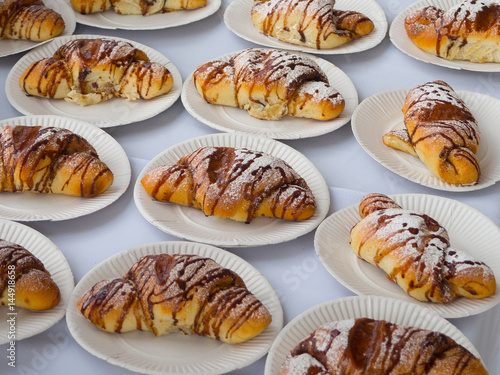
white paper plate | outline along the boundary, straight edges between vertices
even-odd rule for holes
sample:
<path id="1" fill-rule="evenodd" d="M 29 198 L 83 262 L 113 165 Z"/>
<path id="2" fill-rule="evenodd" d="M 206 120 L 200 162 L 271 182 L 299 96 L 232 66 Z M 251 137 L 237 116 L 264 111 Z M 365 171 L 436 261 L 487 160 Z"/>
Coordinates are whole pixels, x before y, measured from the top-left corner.
<path id="1" fill-rule="evenodd" d="M 178 70 L 170 60 L 156 50 L 139 43 L 122 38 L 94 35 L 77 35 L 57 39 L 52 42 L 26 54 L 15 64 L 9 73 L 6 83 L 6 92 L 9 102 L 20 112 L 26 115 L 56 115 L 69 117 L 87 122 L 102 128 L 128 124 L 148 119 L 162 112 L 171 106 L 179 98 L 182 87 L 182 78 Z M 123 98 L 114 98 L 91 106 L 83 107 L 73 103 L 69 103 L 62 99 L 50 99 L 25 95 L 18 83 L 20 77 L 30 64 L 36 61 L 52 56 L 58 48 L 71 40 L 84 38 L 88 39 L 107 38 L 128 42 L 148 55 L 151 61 L 163 64 L 173 74 L 174 83 L 173 87 L 169 93 L 152 99 L 130 101 Z"/>
<path id="2" fill-rule="evenodd" d="M 392 130 L 405 129 L 402 110 L 409 89 L 401 89 L 376 94 L 364 100 L 357 108 L 353 114 L 351 124 L 354 135 L 359 143 L 371 157 L 393 172 L 409 180 L 434 189 L 461 192 L 482 189 L 494 184 L 500 180 L 500 147 L 500 132 L 498 132 L 498 120 L 500 116 L 500 101 L 490 96 L 467 91 L 457 91 L 457 94 L 461 97 L 477 120 L 481 134 L 481 143 L 477 155 L 481 169 L 481 176 L 477 185 L 453 185 L 445 182 L 433 175 L 421 160 L 407 153 L 393 149 L 385 145 L 382 139 L 383 135 Z"/>
<path id="3" fill-rule="evenodd" d="M 220 374 L 244 367 L 256 361 L 267 353 L 273 341 L 283 326 L 283 311 L 278 297 L 269 282 L 251 265 L 237 256 L 224 250 L 203 244 L 186 242 L 163 242 L 138 247 L 122 252 L 108 259 L 94 268 L 85 275 L 75 288 L 71 296 L 66 317 L 69 329 L 74 338 L 81 346 L 92 354 L 113 364 L 137 372 L 151 374 Z M 273 321 L 261 334 L 246 342 L 234 345 L 195 335 L 186 335 L 176 332 L 156 338 L 151 332 L 130 332 L 122 334 L 107 333 L 98 329 L 81 314 L 76 305 L 81 295 L 98 281 L 122 276 L 141 256 L 161 253 L 196 254 L 213 259 L 221 265 L 234 271 L 240 275 L 249 289 L 266 307 L 272 315 Z"/>
<path id="4" fill-rule="evenodd" d="M 347 297 L 327 302 L 316 306 L 299 315 L 284 327 L 274 342 L 266 361 L 265 375 L 278 375 L 282 365 L 292 349 L 302 340 L 307 337 L 320 326 L 335 321 L 362 318 L 368 318 L 387 321 L 396 324 L 415 327 L 442 333 L 448 336 L 467 349 L 479 359 L 480 355 L 470 341 L 452 324 L 427 309 L 395 299 L 372 296 L 360 296 L 358 297 Z"/>
<path id="5" fill-rule="evenodd" d="M 387 279 L 385 271 L 358 258 L 351 249 L 350 242 L 350 229 L 361 220 L 358 211 L 358 203 L 337 212 L 328 217 L 318 228 L 315 235 L 315 245 L 316 251 L 321 261 L 329 272 L 342 284 L 355 293 L 362 295 L 373 295 L 391 297 L 430 309 L 441 316 L 447 318 L 457 318 L 478 314 L 491 308 L 500 302 L 500 293 L 484 299 L 475 299 L 461 298 L 446 304 L 426 302 L 421 302 L 409 296 L 395 283 Z M 469 206 L 457 201 L 432 195 L 409 194 L 391 196 L 402 208 L 421 213 L 424 213 L 438 221 L 448 231 L 453 247 L 465 251 L 475 258 L 484 262 L 492 269 L 497 279 L 497 289 L 500 290 L 500 253 L 497 248 L 500 240 L 500 228 L 485 215 Z"/>
<path id="6" fill-rule="evenodd" d="M 353 10 L 362 13 L 370 18 L 373 22 L 375 26 L 374 30 L 369 34 L 333 49 L 324 49 L 320 50 L 313 48 L 291 44 L 263 34 L 254 26 L 251 17 L 251 11 L 253 6 L 254 0 L 234 0 L 227 8 L 224 15 L 224 21 L 229 30 L 230 30 L 240 37 L 251 42 L 270 47 L 306 52 L 316 54 L 344 54 L 360 52 L 367 50 L 376 46 L 384 39 L 387 32 L 388 25 L 386 17 L 383 10 L 375 0 L 339 0 L 335 2 L 335 9 L 344 10 Z"/>
<path id="7" fill-rule="evenodd" d="M 184 25 L 190 23 L 203 19 L 215 13 L 220 8 L 221 0 L 207 0 L 207 5 L 201 8 L 189 10 L 181 10 L 167 13 L 155 14 L 147 16 L 137 15 L 121 15 L 116 13 L 112 10 L 90 14 L 82 14 L 73 10 L 76 17 L 77 22 L 83 24 L 100 28 L 109 29 L 144 30 L 148 30 L 161 29 Z M 69 4 L 70 0 L 64 0 Z"/>
<path id="8" fill-rule="evenodd" d="M 92 213 L 105 207 L 117 200 L 126 190 L 130 182 L 131 174 L 130 164 L 127 156 L 122 148 L 112 137 L 102 130 L 83 122 L 56 116 L 28 116 L 8 119 L 0 121 L 0 129 L 7 125 L 50 126 L 66 128 L 82 136 L 93 145 L 101 159 L 106 163 L 114 175 L 114 182 L 104 193 L 92 198 L 85 198 L 55 194 L 41 194 L 0 192 L 0 217 L 12 220 L 31 221 L 51 220 L 56 221 L 74 218 Z"/>
<path id="9" fill-rule="evenodd" d="M 15 340 L 18 341 L 40 333 L 51 327 L 64 317 L 69 298 L 74 287 L 74 280 L 72 272 L 68 263 L 62 252 L 45 236 L 33 229 L 22 224 L 2 219 L 0 219 L 0 238 L 20 245 L 24 247 L 39 259 L 50 273 L 54 281 L 59 287 L 61 295 L 61 299 L 58 305 L 51 309 L 46 311 L 31 311 L 16 307 L 14 312 L 16 321 L 15 330 Z M 8 313 L 11 313 L 8 306 L 0 306 L 0 312 L 4 318 L 0 322 L 0 346 L 14 340 L 8 337 L 10 325 L 7 321 Z"/>
<path id="10" fill-rule="evenodd" d="M 218 246 L 233 247 L 244 247 L 268 245 L 292 240 L 315 229 L 327 215 L 329 208 L 330 196 L 328 188 L 324 179 L 315 166 L 302 154 L 290 147 L 279 142 L 266 138 L 256 137 L 241 133 L 222 133 L 194 138 L 173 146 L 156 156 L 141 172 L 136 182 L 134 190 L 134 200 L 139 211 L 148 221 L 161 230 L 177 237 Z M 284 160 L 303 177 L 311 189 L 316 199 L 317 208 L 315 214 L 311 218 L 301 221 L 290 221 L 271 218 L 260 217 L 253 219 L 250 224 L 212 216 L 206 217 L 202 211 L 194 208 L 170 203 L 157 201 L 147 194 L 140 181 L 148 172 L 161 165 L 173 165 L 183 156 L 190 153 L 203 146 L 225 146 L 262 151 Z"/>
<path id="11" fill-rule="evenodd" d="M 195 118 L 205 124 L 220 131 L 231 132 L 237 131 L 279 139 L 297 139 L 318 136 L 336 130 L 349 122 L 354 111 L 358 104 L 358 96 L 356 88 L 348 76 L 339 68 L 326 60 L 310 55 L 298 53 L 316 62 L 327 76 L 331 86 L 341 93 L 346 103 L 345 108 L 338 118 L 326 121 L 321 121 L 310 119 L 286 116 L 279 120 L 275 121 L 260 120 L 251 116 L 244 110 L 232 107 L 207 103 L 197 91 L 193 81 L 192 74 L 187 78 L 183 86 L 181 97 L 182 102 L 187 111 Z M 237 51 L 214 59 L 226 61 L 241 51 Z"/>
<path id="12" fill-rule="evenodd" d="M 389 32 L 389 36 L 392 43 L 402 52 L 418 60 L 444 67 L 455 69 L 461 69 L 473 71 L 490 72 L 500 72 L 500 63 L 477 63 L 466 61 L 450 60 L 436 56 L 421 49 L 411 41 L 407 34 L 404 26 L 404 22 L 407 15 L 413 11 L 428 6 L 435 6 L 440 9 L 447 10 L 456 5 L 463 2 L 463 0 L 421 0 L 412 4 L 398 14 L 392 23 Z"/>
<path id="13" fill-rule="evenodd" d="M 65 37 L 73 34 L 76 26 L 76 19 L 72 7 L 65 3 L 57 0 L 44 0 L 44 4 L 61 15 L 65 23 L 65 29 L 59 37 Z M 41 42 L 35 42 L 26 40 L 22 40 L 0 39 L 0 57 L 9 55 L 21 52 L 40 46 L 53 40 L 53 39 Z"/>

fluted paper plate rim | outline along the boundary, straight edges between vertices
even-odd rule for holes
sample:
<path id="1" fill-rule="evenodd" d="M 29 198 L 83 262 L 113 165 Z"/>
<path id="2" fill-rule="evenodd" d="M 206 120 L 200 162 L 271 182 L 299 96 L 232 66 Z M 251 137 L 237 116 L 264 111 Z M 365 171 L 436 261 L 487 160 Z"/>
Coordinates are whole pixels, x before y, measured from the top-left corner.
<path id="1" fill-rule="evenodd" d="M 314 246 L 320 260 L 330 274 L 343 285 L 353 292 L 359 295 L 373 295 L 398 299 L 420 307 L 428 309 L 445 318 L 458 318 L 470 316 L 486 311 L 500 303 L 500 293 L 481 299 L 460 298 L 450 303 L 441 303 L 421 302 L 411 297 L 396 284 L 388 279 L 384 271 L 358 258 L 351 249 L 350 240 L 350 229 L 361 220 L 358 209 L 359 203 L 336 212 L 326 218 L 318 228 L 315 234 Z M 465 204 L 455 200 L 437 196 L 422 194 L 400 194 L 389 196 L 403 208 L 419 213 L 426 214 L 439 222 L 449 233 L 451 246 L 466 252 L 475 258 L 484 262 L 492 269 L 497 279 L 497 290 L 500 290 L 500 253 L 497 248 L 500 240 L 500 228 L 490 219 L 479 211 Z"/>
<path id="2" fill-rule="evenodd" d="M 417 60 L 443 67 L 461 70 L 459 69 L 482 72 L 500 72 L 500 63 L 477 63 L 468 61 L 450 60 L 436 56 L 420 49 L 413 42 L 408 36 L 405 29 L 404 24 L 406 16 L 413 11 L 428 6 L 435 6 L 440 9 L 447 10 L 455 5 L 463 2 L 463 0 L 420 0 L 410 5 L 397 15 L 391 25 L 389 31 L 389 36 L 391 41 L 395 47 L 405 54 Z"/>
<path id="3" fill-rule="evenodd" d="M 105 131 L 87 123 L 73 119 L 57 116 L 21 116 L 0 121 L 0 129 L 7 125 L 50 126 L 66 128 L 83 137 L 92 144 L 103 162 L 107 164 L 114 176 L 114 182 L 106 191 L 93 198 L 87 198 L 68 196 L 57 194 L 0 192 L 0 218 L 22 221 L 42 221 L 46 220 L 57 221 L 70 219 L 90 214 L 106 207 L 117 200 L 126 190 L 131 180 L 131 168 L 127 155 L 119 143 Z"/>
<path id="4" fill-rule="evenodd" d="M 455 91 L 465 103 L 477 121 L 481 135 L 481 143 L 477 155 L 481 170 L 481 175 L 478 183 L 474 185 L 455 185 L 447 183 L 435 176 L 430 171 L 419 159 L 404 152 L 393 149 L 385 145 L 382 140 L 383 135 L 389 131 L 404 128 L 402 108 L 409 89 L 396 89 L 375 94 L 362 101 L 353 114 L 351 122 L 352 131 L 357 141 L 368 154 L 383 166 L 402 177 L 424 186 L 443 191 L 463 192 L 483 189 L 500 181 L 500 150 L 496 145 L 500 144 L 500 132 L 498 132 L 498 118 L 500 118 L 500 100 L 487 95 L 475 92 L 460 90 Z"/>
<path id="5" fill-rule="evenodd" d="M 290 241 L 315 229 L 327 215 L 329 209 L 330 195 L 329 190 L 323 177 L 311 161 L 298 151 L 280 142 L 267 138 L 254 136 L 243 133 L 236 132 L 214 134 L 190 139 L 175 145 L 161 152 L 144 167 L 136 181 L 134 188 L 134 200 L 137 208 L 144 218 L 159 229 L 171 235 L 193 241 L 206 243 L 217 246 L 232 247 L 254 247 Z M 316 199 L 317 208 L 313 216 L 307 220 L 299 221 L 291 221 L 261 217 L 256 218 L 249 224 L 228 219 L 211 216 L 206 217 L 201 210 L 190 207 L 164 202 L 157 201 L 147 194 L 141 183 L 141 179 L 150 171 L 159 166 L 175 164 L 181 157 L 194 151 L 202 146 L 220 146 L 241 147 L 264 152 L 283 159 L 303 177 L 311 189 Z"/>
<path id="6" fill-rule="evenodd" d="M 87 122 L 97 127 L 104 128 L 131 124 L 151 118 L 168 109 L 176 102 L 180 95 L 182 87 L 182 77 L 175 65 L 164 55 L 157 50 L 135 41 L 119 37 L 89 34 L 80 34 L 57 38 L 51 42 L 29 52 L 16 62 L 8 74 L 5 87 L 7 98 L 13 107 L 24 115 L 55 115 L 67 117 Z M 104 38 L 127 42 L 146 53 L 151 61 L 160 63 L 166 67 L 172 74 L 174 82 L 171 91 L 166 94 L 147 100 L 142 99 L 130 100 L 123 98 L 114 98 L 89 106 L 83 107 L 77 104 L 67 102 L 63 99 L 52 99 L 30 96 L 26 95 L 21 89 L 18 82 L 23 72 L 34 62 L 52 56 L 59 47 L 72 40 L 81 39 L 97 39 Z"/>
<path id="7" fill-rule="evenodd" d="M 284 49 L 294 51 L 300 51 L 315 54 L 332 55 L 347 54 L 361 52 L 372 48 L 380 44 L 387 34 L 388 24 L 384 11 L 375 0 L 337 0 L 335 3 L 335 9 L 346 10 L 352 10 L 360 12 L 369 17 L 373 22 L 375 26 L 374 30 L 369 34 L 333 49 L 318 49 L 291 44 L 269 36 L 260 33 L 254 25 L 251 18 L 251 9 L 255 0 L 233 0 L 224 13 L 224 20 L 227 28 L 241 38 L 254 43 L 268 47 Z"/>
<path id="8" fill-rule="evenodd" d="M 481 358 L 474 346 L 460 330 L 440 316 L 425 308 L 413 305 L 406 302 L 391 298 L 376 296 L 357 296 L 355 297 L 346 297 L 322 303 L 311 308 L 296 317 L 284 327 L 274 342 L 266 360 L 265 375 L 278 375 L 280 369 L 291 350 L 303 339 L 310 335 L 315 329 L 324 324 L 335 321 L 362 318 L 368 318 L 387 321 L 396 324 L 415 327 L 440 332 L 445 334 L 467 349 L 477 357 Z"/>
<path id="9" fill-rule="evenodd" d="M 243 109 L 208 103 L 197 91 L 193 81 L 193 71 L 185 81 L 182 89 L 181 98 L 183 104 L 189 114 L 199 121 L 217 130 L 227 132 L 243 132 L 275 139 L 299 139 L 320 136 L 341 128 L 350 121 L 353 113 L 358 104 L 358 93 L 351 79 L 339 67 L 324 59 L 301 52 L 290 51 L 290 53 L 304 56 L 317 63 L 326 75 L 331 86 L 337 90 L 343 97 L 345 101 L 345 108 L 339 116 L 331 120 L 323 121 L 289 116 L 285 116 L 277 121 L 262 120 L 252 117 Z M 218 60 L 227 61 L 245 49 L 221 55 L 211 60 Z M 262 50 L 273 50 L 269 48 L 256 48 Z"/>
<path id="10" fill-rule="evenodd" d="M 48 7 L 58 12 L 62 17 L 65 23 L 65 28 L 59 37 L 63 37 L 71 35 L 74 33 L 76 26 L 76 18 L 73 9 L 67 3 L 56 0 L 44 0 L 44 4 Z M 4 39 L 0 39 L 0 57 L 6 56 L 26 51 L 43 45 L 52 42 L 55 38 L 46 41 L 36 42 L 25 40 Z"/>
<path id="11" fill-rule="evenodd" d="M 249 263 L 236 255 L 216 247 L 200 243 L 176 241 L 170 241 L 141 245 L 116 254 L 94 267 L 79 281 L 72 294 L 68 305 L 66 319 L 70 333 L 83 348 L 92 354 L 112 364 L 145 374 L 160 374 L 171 375 L 202 374 L 210 375 L 221 374 L 250 365 L 266 354 L 283 325 L 283 313 L 280 301 L 275 291 L 263 275 Z M 156 338 L 151 332 L 131 332 L 123 334 L 117 334 L 101 331 L 83 317 L 76 305 L 81 295 L 98 281 L 122 276 L 141 256 L 161 253 L 196 254 L 213 259 L 221 265 L 234 271 L 240 275 L 249 289 L 266 306 L 273 316 L 273 321 L 264 331 L 254 338 L 241 344 L 228 344 L 195 335 L 184 335 L 180 333 L 173 333 Z M 171 353 L 173 349 L 183 353 Z"/>
<path id="12" fill-rule="evenodd" d="M 76 22 L 87 25 L 104 29 L 143 30 L 153 30 L 170 28 L 184 25 L 201 20 L 208 17 L 217 12 L 221 5 L 222 0 L 207 0 L 207 6 L 189 10 L 182 10 L 146 16 L 138 15 L 121 15 L 117 14 L 112 10 L 90 14 L 82 14 L 72 9 L 76 18 Z M 64 0 L 69 3 L 70 0 Z"/>
<path id="13" fill-rule="evenodd" d="M 8 306 L 0 306 L 0 311 L 4 318 L 0 322 L 0 345 L 28 338 L 45 331 L 61 320 L 65 315 L 69 299 L 74 287 L 74 277 L 69 265 L 64 255 L 56 245 L 45 236 L 39 232 L 23 224 L 3 219 L 0 219 L 0 238 L 20 245 L 24 247 L 39 259 L 50 273 L 55 283 L 57 284 L 61 294 L 61 299 L 58 305 L 51 309 L 46 311 L 31 311 L 16 307 L 15 310 L 10 310 Z M 16 322 L 14 332 L 10 331 L 10 324 L 7 320 L 12 316 L 14 317 Z M 15 333 L 14 338 L 9 336 L 10 333 Z M 13 312 L 15 315 L 8 315 Z"/>

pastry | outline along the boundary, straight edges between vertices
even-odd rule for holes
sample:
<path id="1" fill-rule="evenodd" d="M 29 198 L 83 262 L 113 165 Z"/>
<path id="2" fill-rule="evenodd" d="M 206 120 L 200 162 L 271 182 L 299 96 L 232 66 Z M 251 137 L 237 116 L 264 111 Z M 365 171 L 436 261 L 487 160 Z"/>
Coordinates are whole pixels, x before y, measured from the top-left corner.
<path id="1" fill-rule="evenodd" d="M 403 111 L 406 130 L 399 130 L 388 133 L 383 137 L 383 143 L 390 147 L 417 155 L 433 174 L 447 183 L 457 185 L 467 185 L 476 184 L 480 177 L 480 165 L 476 156 L 480 143 L 480 131 L 474 117 L 465 104 L 448 84 L 442 81 L 433 81 L 417 87 L 409 91 L 404 104 Z"/>
<path id="2" fill-rule="evenodd" d="M 374 29 L 374 24 L 369 18 L 359 12 L 334 9 L 335 0 L 255 0 L 251 14 L 253 23 L 258 30 L 264 34 L 292 44 L 304 46 L 316 49 L 332 49 L 368 34 Z"/>
<path id="3" fill-rule="evenodd" d="M 202 147 L 183 157 L 174 165 L 157 167 L 142 178 L 141 182 L 147 193 L 159 201 L 170 202 L 201 209 L 206 216 L 213 215 L 249 223 L 256 217 L 262 216 L 293 220 L 305 220 L 314 214 L 316 206 L 313 194 L 305 181 L 295 170 L 282 160 L 262 152 L 228 147 Z"/>
<path id="4" fill-rule="evenodd" d="M 48 310 L 56 306 L 60 301 L 60 292 L 58 287 L 47 270 L 39 259 L 23 247 L 5 240 L 0 240 L 0 305 L 7 305 L 12 306 L 14 301 L 15 306 L 30 310 Z"/>
<path id="5" fill-rule="evenodd" d="M 45 41 L 58 36 L 64 31 L 65 23 L 60 14 L 45 6 L 42 0 L 2 0 L 0 3 L 0 39 L 23 39 L 38 42 Z"/>
<path id="6" fill-rule="evenodd" d="M 83 14 L 97 13 L 111 9 L 119 14 L 128 15 L 142 15 L 144 16 L 159 13 L 163 13 L 177 10 L 190 9 L 194 9 L 206 6 L 206 0 L 71 0 L 71 4 L 76 11 Z"/>
<path id="7" fill-rule="evenodd" d="M 369 194 L 362 199 L 359 206 L 362 219 L 351 230 L 350 239 L 353 252 L 360 258 L 384 270 L 388 278 L 398 284 L 404 291 L 417 300 L 446 303 L 461 297 L 472 298 L 484 298 L 494 295 L 496 291 L 496 281 L 492 270 L 484 263 L 474 259 L 465 252 L 451 247 L 448 233 L 437 221 L 426 215 L 403 209 L 387 196 L 380 194 Z"/>
<path id="8" fill-rule="evenodd" d="M 140 99 L 150 99 L 168 93 L 173 86 L 173 77 L 166 67 L 159 63 L 151 62 L 145 53 L 126 42 L 103 38 L 105 39 L 78 39 L 72 40 L 61 46 L 52 57 L 40 60 L 33 63 L 24 71 L 19 80 L 19 87 L 29 95 L 54 99 L 61 99 L 84 106 L 95 104 L 114 97 L 123 97 L 131 100 Z"/>
<path id="9" fill-rule="evenodd" d="M 204 64 L 198 67 L 193 74 L 194 85 L 201 96 L 209 103 L 241 108 L 246 110 L 252 116 L 260 119 L 271 120 L 277 120 L 286 115 L 321 120 L 328 120 L 338 117 L 343 110 L 345 105 L 344 99 L 329 83 L 325 74 L 313 60 L 304 56 L 282 51 L 270 49 L 247 49 L 237 54 L 228 61 L 215 60 Z"/>
<path id="10" fill-rule="evenodd" d="M 489 375 L 480 360 L 465 348 L 443 333 L 395 324 L 385 321 L 366 318 L 359 318 L 327 323 L 316 329 L 311 335 L 300 342 L 286 358 L 279 375 L 308 375 L 312 374 L 323 375 L 374 375 L 378 374 L 391 375 Z"/>
<path id="11" fill-rule="evenodd" d="M 0 132 L 0 191 L 49 193 L 88 197 L 93 197 L 105 191 L 113 183 L 113 175 L 109 168 L 99 158 L 94 148 L 82 137 L 66 129 L 50 127 L 30 126 L 5 126 Z"/>
<path id="12" fill-rule="evenodd" d="M 500 63 L 500 3 L 493 1 L 485 0 L 466 0 L 445 11 L 434 6 L 428 6 L 411 12 L 405 19 L 405 28 L 409 37 L 420 49 L 437 56 L 451 60 L 466 60 L 479 63 L 493 62 Z"/>
<path id="13" fill-rule="evenodd" d="M 246 287 L 242 279 L 234 272 L 221 266 L 211 259 L 195 255 L 173 254 L 145 255 L 121 278 L 98 282 L 79 299 L 78 308 L 82 314 L 99 328 L 108 332 L 125 332 L 137 330 L 151 331 L 157 336 L 180 330 L 187 334 L 196 334 L 229 343 L 238 343 L 248 340 L 257 335 L 269 325 L 272 319 L 268 310 Z"/>

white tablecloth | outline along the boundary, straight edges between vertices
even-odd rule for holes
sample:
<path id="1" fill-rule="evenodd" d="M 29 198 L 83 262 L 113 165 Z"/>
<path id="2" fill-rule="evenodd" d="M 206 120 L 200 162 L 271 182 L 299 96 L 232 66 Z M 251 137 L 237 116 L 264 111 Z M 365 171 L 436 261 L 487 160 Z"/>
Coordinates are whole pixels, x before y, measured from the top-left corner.
<path id="1" fill-rule="evenodd" d="M 162 232 L 143 219 L 134 204 L 132 195 L 133 185 L 138 174 L 148 161 L 169 146 L 193 137 L 217 132 L 189 116 L 179 99 L 171 108 L 153 118 L 139 123 L 106 129 L 124 147 L 132 166 L 132 180 L 128 190 L 119 200 L 103 210 L 81 218 L 58 222 L 31 222 L 26 224 L 47 236 L 63 251 L 73 271 L 76 283 L 94 266 L 116 253 L 146 243 L 179 239 Z M 331 213 L 357 202 L 367 192 L 381 192 L 386 194 L 421 193 L 443 196 L 461 201 L 481 211 L 500 226 L 500 183 L 477 192 L 453 193 L 430 189 L 408 181 L 381 166 L 366 153 L 356 141 L 348 124 L 340 129 L 320 137 L 283 142 L 297 149 L 310 159 L 324 176 L 331 192 Z M 332 299 L 354 295 L 327 272 L 315 254 L 313 243 L 314 232 L 291 242 L 277 245 L 230 250 L 251 263 L 267 278 L 279 295 L 284 311 L 285 323 L 312 306 Z M 349 75 L 358 90 L 360 101 L 376 93 L 397 88 L 410 88 L 430 80 L 441 79 L 451 84 L 455 89 L 474 91 L 500 98 L 500 73 L 485 73 L 454 70 L 431 65 L 412 59 L 396 49 L 387 38 L 380 45 L 368 51 L 345 56 L 321 56 L 337 65 Z M 103 30 L 77 24 L 76 33 L 117 36 L 138 41 L 162 52 L 178 67 L 184 79 L 201 63 L 218 56 L 255 45 L 240 38 L 225 28 L 222 15 L 230 1 L 224 0 L 221 9 L 211 17 L 194 23 L 170 29 L 149 31 Z M 0 373 L 19 374 L 127 374 L 131 372 L 96 358 L 80 347 L 70 335 L 64 319 L 51 329 L 17 344 L 17 369 L 7 368 L 6 346 L 0 346 Z M 491 374 L 500 374 L 500 305 L 488 311 L 472 317 L 451 320 L 472 342 L 480 353 Z M 390 21 L 412 1 L 378 0 Z M 8 102 L 4 90 L 0 90 L 0 120 L 21 115 Z M 4 87 L 7 74 L 12 66 L 23 54 L 0 58 L 0 86 Z M 231 373 L 236 375 L 264 373 L 265 357 L 252 365 Z"/>

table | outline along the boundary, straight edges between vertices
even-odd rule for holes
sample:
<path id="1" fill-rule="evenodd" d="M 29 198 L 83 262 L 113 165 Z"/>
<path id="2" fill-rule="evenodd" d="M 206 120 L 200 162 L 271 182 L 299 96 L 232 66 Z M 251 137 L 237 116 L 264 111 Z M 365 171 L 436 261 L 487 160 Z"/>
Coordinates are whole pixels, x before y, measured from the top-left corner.
<path id="1" fill-rule="evenodd" d="M 76 283 L 94 266 L 116 253 L 146 243 L 179 239 L 162 232 L 144 220 L 133 203 L 133 185 L 139 173 L 149 160 L 168 147 L 190 138 L 217 132 L 192 118 L 184 109 L 179 99 L 171 108 L 151 119 L 130 125 L 106 129 L 124 148 L 131 162 L 132 180 L 127 192 L 117 201 L 101 211 L 79 218 L 58 222 L 33 222 L 25 223 L 51 239 L 64 253 L 72 269 Z M 413 193 L 431 194 L 459 200 L 481 211 L 500 226 L 500 183 L 482 190 L 464 193 L 454 193 L 430 189 L 403 179 L 380 165 L 367 154 L 356 141 L 349 124 L 335 131 L 319 137 L 283 142 L 300 151 L 313 162 L 325 178 L 331 192 L 331 213 L 357 202 L 365 193 L 382 192 L 386 194 Z M 456 89 L 474 91 L 500 98 L 500 73 L 486 73 L 453 70 L 424 63 L 411 58 L 397 50 L 386 36 L 383 42 L 371 50 L 346 56 L 319 56 L 337 65 L 351 78 L 358 91 L 360 101 L 376 93 L 392 89 L 409 88 L 428 81 L 440 79 L 449 83 Z M 312 232 L 292 242 L 256 248 L 229 249 L 251 263 L 267 278 L 279 295 L 284 311 L 285 324 L 310 307 L 326 301 L 354 294 L 339 283 L 325 270 L 314 251 Z M 230 1 L 223 0 L 221 8 L 209 18 L 190 24 L 169 29 L 149 31 L 105 30 L 77 24 L 75 34 L 97 34 L 132 39 L 156 49 L 168 57 L 177 66 L 184 80 L 200 63 L 229 52 L 256 46 L 231 33 L 224 25 L 223 14 Z M 6 364 L 6 346 L 0 347 L 0 373 L 17 374 L 78 374 L 91 373 L 124 374 L 133 373 L 96 358 L 80 347 L 70 335 L 64 319 L 49 330 L 17 343 L 17 369 L 8 368 Z M 472 342 L 481 354 L 491 374 L 500 373 L 500 305 L 476 316 L 451 320 Z M 413 1 L 379 0 L 389 22 Z M 23 54 L 0 58 L 0 86 L 4 88 L 7 75 L 11 67 Z M 3 88 L 0 92 L 0 120 L 21 115 L 9 104 Z M 230 373 L 234 375 L 263 374 L 265 357 L 252 365 Z"/>

